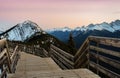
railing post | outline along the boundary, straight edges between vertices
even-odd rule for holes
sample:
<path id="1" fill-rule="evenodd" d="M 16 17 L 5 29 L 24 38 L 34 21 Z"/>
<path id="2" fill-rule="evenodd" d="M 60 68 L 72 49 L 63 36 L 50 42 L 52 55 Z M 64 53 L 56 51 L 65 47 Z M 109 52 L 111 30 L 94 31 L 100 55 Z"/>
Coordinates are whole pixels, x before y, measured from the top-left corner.
<path id="1" fill-rule="evenodd" d="M 97 65 L 99 65 L 99 51 L 97 51 L 97 58 L 98 56 L 97 61 Z M 99 47 L 99 42 L 97 42 L 97 47 Z M 99 70 L 97 68 L 97 74 L 99 74 Z"/>
<path id="2" fill-rule="evenodd" d="M 89 68 L 90 60 L 90 42 L 88 37 L 88 52 L 87 56 L 88 62 L 88 66 L 87 66 L 89 70 L 90 66 Z"/>
<path id="3" fill-rule="evenodd" d="M 48 55 L 50 58 L 52 53 L 51 52 L 51 46 L 53 45 L 50 45 L 50 48 L 48 52 Z"/>

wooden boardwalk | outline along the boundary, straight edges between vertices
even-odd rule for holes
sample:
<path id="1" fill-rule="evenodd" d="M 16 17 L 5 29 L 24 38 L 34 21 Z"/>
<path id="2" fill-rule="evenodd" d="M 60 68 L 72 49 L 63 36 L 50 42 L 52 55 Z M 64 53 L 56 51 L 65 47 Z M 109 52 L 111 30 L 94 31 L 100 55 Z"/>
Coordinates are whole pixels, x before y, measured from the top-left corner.
<path id="1" fill-rule="evenodd" d="M 9 73 L 8 78 L 101 78 L 89 70 L 87 69 L 81 69 L 67 70 L 63 70 L 50 58 L 43 58 L 29 54 L 22 52 L 21 53 L 21 57 L 18 62 L 17 66 L 16 71 L 14 74 L 10 74 Z"/>

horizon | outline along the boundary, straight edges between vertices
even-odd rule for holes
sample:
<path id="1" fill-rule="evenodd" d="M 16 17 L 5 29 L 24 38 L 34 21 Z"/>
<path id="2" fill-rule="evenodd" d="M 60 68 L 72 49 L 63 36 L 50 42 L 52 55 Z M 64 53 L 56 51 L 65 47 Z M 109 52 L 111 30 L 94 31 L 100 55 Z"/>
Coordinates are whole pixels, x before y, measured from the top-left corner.
<path id="1" fill-rule="evenodd" d="M 52 29 L 55 28 L 59 28 L 68 27 L 72 29 L 77 28 L 75 27 L 87 26 L 92 23 L 95 24 L 99 24 L 103 22 L 105 22 L 109 23 L 118 19 L 119 21 L 120 11 L 119 9 L 120 5 L 120 0 L 33 0 L 0 0 L 0 30 L 6 30 L 14 26 L 19 23 L 23 22 L 27 19 L 28 20 L 30 20 L 36 23 L 44 30 Z"/>
<path id="2" fill-rule="evenodd" d="M 83 26 L 77 26 L 73 28 L 71 28 L 69 26 L 60 27 L 58 28 L 58 27 L 57 28 L 45 29 L 45 31 L 48 31 L 53 29 L 62 29 L 62 28 L 68 28 L 72 30 L 76 29 L 77 27 L 83 27 Z M 105 21 L 100 23 L 90 23 L 90 24 L 88 24 L 88 25 L 84 26 L 85 27 L 89 26 L 90 24 L 97 25 L 97 24 L 108 23 L 109 24 L 116 21 L 116 20 L 119 20 L 120 21 L 120 19 L 117 19 L 109 22 L 105 22 Z M 33 21 L 30 20 L 25 20 L 25 21 L 23 21 L 23 22 L 19 23 L 18 24 L 24 23 L 25 21 L 31 21 L 32 23 Z M 15 25 L 10 28 L 14 27 Z M 8 30 L 9 28 L 4 31 Z M 36 23 L 42 29 L 41 27 Z M 34 23 L 35 23 L 35 22 Z M 16 24 L 17 25 L 17 24 Z M 1 31 L 1 30 L 0 31 Z"/>

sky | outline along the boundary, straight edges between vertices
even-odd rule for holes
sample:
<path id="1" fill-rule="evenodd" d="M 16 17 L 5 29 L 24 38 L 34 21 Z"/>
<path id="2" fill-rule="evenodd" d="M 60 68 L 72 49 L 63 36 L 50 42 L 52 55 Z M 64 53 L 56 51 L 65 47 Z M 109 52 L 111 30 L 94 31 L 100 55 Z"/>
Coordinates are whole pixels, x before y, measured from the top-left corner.
<path id="1" fill-rule="evenodd" d="M 59 28 L 66 27 L 73 28 L 82 26 L 86 26 L 91 23 L 95 24 L 105 22 L 109 22 L 113 21 L 117 19 L 120 19 L 120 0 L 0 0 L 0 30 L 6 30 L 15 25 L 19 23 L 21 23 L 25 21 L 26 20 L 30 20 L 38 24 L 42 29 L 47 30 L 45 29 Z"/>

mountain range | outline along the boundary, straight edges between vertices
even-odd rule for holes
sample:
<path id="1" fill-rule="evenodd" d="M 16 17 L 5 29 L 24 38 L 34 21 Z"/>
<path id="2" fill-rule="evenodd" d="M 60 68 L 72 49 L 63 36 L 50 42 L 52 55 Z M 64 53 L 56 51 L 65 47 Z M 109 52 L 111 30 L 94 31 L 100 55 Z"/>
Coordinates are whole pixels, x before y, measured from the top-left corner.
<path id="1" fill-rule="evenodd" d="M 120 20 L 116 20 L 110 23 L 102 22 L 104 23 L 98 24 L 89 24 L 88 26 L 76 27 L 75 29 L 71 29 L 67 27 L 62 28 L 58 28 L 44 31 L 35 23 L 31 21 L 27 20 L 28 21 L 25 21 L 16 25 L 9 29 L 3 32 L 0 32 L 0 38 L 7 38 L 8 40 L 15 41 L 19 41 L 23 42 L 28 41 L 32 38 L 33 38 L 38 35 L 42 35 L 45 34 L 50 35 L 53 39 L 53 35 L 55 39 L 56 38 L 65 43 L 68 43 L 70 33 L 72 33 L 73 38 L 76 45 L 76 48 L 79 48 L 87 37 L 91 35 L 95 36 L 99 36 L 108 37 L 120 38 Z"/>
<path id="2" fill-rule="evenodd" d="M 105 22 L 98 24 L 89 24 L 88 26 L 76 27 L 75 29 L 71 29 L 67 27 L 63 28 L 55 29 L 47 30 L 45 31 L 59 39 L 60 40 L 66 43 L 68 42 L 70 33 L 72 33 L 72 35 L 73 37 L 77 48 L 79 48 L 86 38 L 91 35 L 96 36 L 109 37 L 120 38 L 120 20 L 116 20 L 110 23 Z"/>

